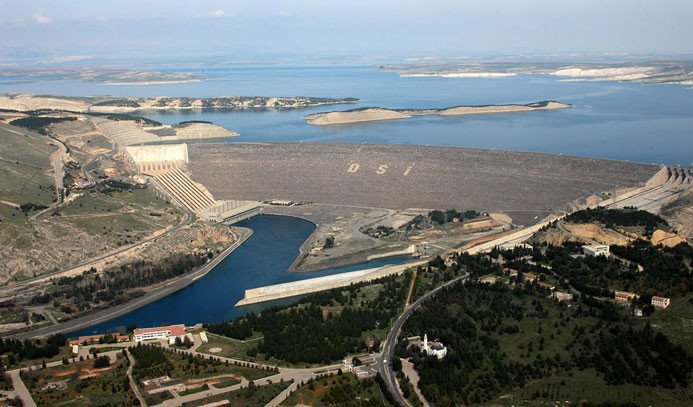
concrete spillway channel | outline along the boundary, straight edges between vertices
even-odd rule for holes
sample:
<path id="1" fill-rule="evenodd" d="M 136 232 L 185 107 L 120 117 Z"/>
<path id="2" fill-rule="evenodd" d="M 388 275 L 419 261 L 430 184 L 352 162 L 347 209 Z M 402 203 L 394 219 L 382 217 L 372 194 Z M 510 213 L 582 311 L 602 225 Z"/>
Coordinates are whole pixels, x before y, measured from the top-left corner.
<path id="1" fill-rule="evenodd" d="M 392 265 L 376 268 L 367 269 L 293 282 L 273 285 L 245 290 L 245 297 L 235 305 L 240 306 L 286 298 L 323 291 L 346 286 L 357 283 L 371 281 L 394 274 L 399 274 L 403 272 L 407 269 L 428 262 L 428 260 L 396 265 Z"/>

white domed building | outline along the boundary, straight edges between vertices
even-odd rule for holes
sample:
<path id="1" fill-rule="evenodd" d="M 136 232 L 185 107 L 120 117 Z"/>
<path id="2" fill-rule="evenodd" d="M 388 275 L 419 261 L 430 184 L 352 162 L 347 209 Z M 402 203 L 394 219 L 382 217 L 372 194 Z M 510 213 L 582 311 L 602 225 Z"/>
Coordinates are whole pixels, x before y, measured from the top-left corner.
<path id="1" fill-rule="evenodd" d="M 447 353 L 447 349 L 442 343 L 438 342 L 433 342 L 429 343 L 427 337 L 427 333 L 424 336 L 423 346 L 421 348 L 423 352 L 425 352 L 430 356 L 436 356 L 439 360 L 445 357 Z"/>

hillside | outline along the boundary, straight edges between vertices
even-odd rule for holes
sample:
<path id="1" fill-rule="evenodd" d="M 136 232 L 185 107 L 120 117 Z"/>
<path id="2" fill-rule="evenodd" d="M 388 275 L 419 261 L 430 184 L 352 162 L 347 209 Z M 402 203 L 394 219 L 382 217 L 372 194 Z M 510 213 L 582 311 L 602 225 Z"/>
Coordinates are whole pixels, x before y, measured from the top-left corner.
<path id="1" fill-rule="evenodd" d="M 0 109 L 23 111 L 29 111 L 43 109 L 68 110 L 78 112 L 113 113 L 127 113 L 139 110 L 174 110 L 209 109 L 301 108 L 301 107 L 359 102 L 358 98 L 328 98 L 303 96 L 285 97 L 243 96 L 225 96 L 206 98 L 174 97 L 125 98 L 103 97 L 68 97 L 48 95 L 20 94 L 2 94 L 0 98 Z"/>
<path id="2" fill-rule="evenodd" d="M 11 211 L 7 211 L 7 206 L 11 206 L 32 203 L 47 205 L 55 200 L 55 194 L 53 178 L 50 174 L 52 170 L 49 156 L 57 149 L 55 142 L 44 136 L 28 131 L 0 124 L 0 200 L 7 202 L 0 211 L 0 218 L 11 215 Z"/>

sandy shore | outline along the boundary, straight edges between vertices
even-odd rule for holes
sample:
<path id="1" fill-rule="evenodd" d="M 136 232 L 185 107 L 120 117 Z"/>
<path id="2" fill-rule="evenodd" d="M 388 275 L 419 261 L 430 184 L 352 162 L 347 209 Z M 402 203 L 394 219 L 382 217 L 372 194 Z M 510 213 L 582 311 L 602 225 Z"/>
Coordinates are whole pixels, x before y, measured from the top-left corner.
<path id="1" fill-rule="evenodd" d="M 493 78 L 515 76 L 517 73 L 493 72 L 451 72 L 447 73 L 421 73 L 401 74 L 400 77 L 436 77 L 459 78 Z"/>
<path id="2" fill-rule="evenodd" d="M 318 113 L 305 116 L 302 118 L 308 120 L 308 124 L 317 125 L 326 125 L 364 122 L 401 119 L 411 117 L 411 115 L 388 109 L 378 108 L 366 108 L 368 109 L 339 112 Z"/>
<path id="3" fill-rule="evenodd" d="M 303 117 L 308 123 L 316 126 L 365 122 L 402 119 L 420 115 L 458 116 L 484 114 L 495 114 L 521 112 L 539 110 L 547 110 L 569 108 L 571 105 L 553 101 L 545 101 L 520 105 L 515 104 L 501 105 L 460 106 L 442 109 L 387 109 L 377 107 L 353 110 L 318 113 L 309 115 Z"/>
<path id="4" fill-rule="evenodd" d="M 27 111 L 44 109 L 65 110 L 80 112 L 113 113 L 129 113 L 141 110 L 156 110 L 160 111 L 179 110 L 232 109 L 261 109 L 265 108 L 280 109 L 289 109 L 332 104 L 356 103 L 360 100 L 356 98 L 329 98 L 302 96 L 290 97 L 234 96 L 224 96 L 209 98 L 168 97 L 163 96 L 143 98 L 83 97 L 76 98 L 27 94 L 6 94 L 0 96 L 0 109 Z M 109 82 L 108 85 L 141 85 L 169 83 L 197 82 L 197 79 L 163 82 Z"/>

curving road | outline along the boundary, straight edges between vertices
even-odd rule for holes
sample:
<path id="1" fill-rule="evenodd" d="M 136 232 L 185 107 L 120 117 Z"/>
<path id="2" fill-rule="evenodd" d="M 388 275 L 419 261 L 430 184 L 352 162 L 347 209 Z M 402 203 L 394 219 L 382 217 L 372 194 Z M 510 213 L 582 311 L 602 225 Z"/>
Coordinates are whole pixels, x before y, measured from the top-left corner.
<path id="1" fill-rule="evenodd" d="M 159 239 L 189 224 L 193 218 L 193 213 L 182 206 L 178 207 L 184 214 L 183 220 L 173 227 L 157 235 L 145 239 L 138 242 L 133 245 L 127 246 L 110 253 L 64 269 L 55 272 L 44 274 L 18 282 L 10 286 L 4 287 L 0 291 L 0 296 L 5 296 L 10 295 L 9 293 L 21 288 L 39 281 L 51 278 L 56 277 L 62 274 L 76 269 L 94 264 L 118 255 L 148 243 Z"/>
<path id="2" fill-rule="evenodd" d="M 404 323 L 409 316 L 428 299 L 444 288 L 461 281 L 468 280 L 471 275 L 467 274 L 456 278 L 425 294 L 404 311 L 395 322 L 385 341 L 382 353 L 377 361 L 377 367 L 386 384 L 398 403 L 402 406 L 412 407 L 404 397 L 398 385 L 392 367 L 391 362 L 399 333 Z"/>
<path id="3" fill-rule="evenodd" d="M 117 306 L 94 312 L 75 319 L 14 335 L 9 336 L 20 339 L 44 337 L 54 334 L 70 332 L 85 328 L 110 320 L 165 297 L 186 287 L 209 272 L 252 235 L 252 230 L 244 228 L 236 228 L 240 233 L 234 232 L 236 239 L 234 243 L 209 262 L 193 273 L 187 274 L 173 281 L 147 291 L 144 295 Z"/>

